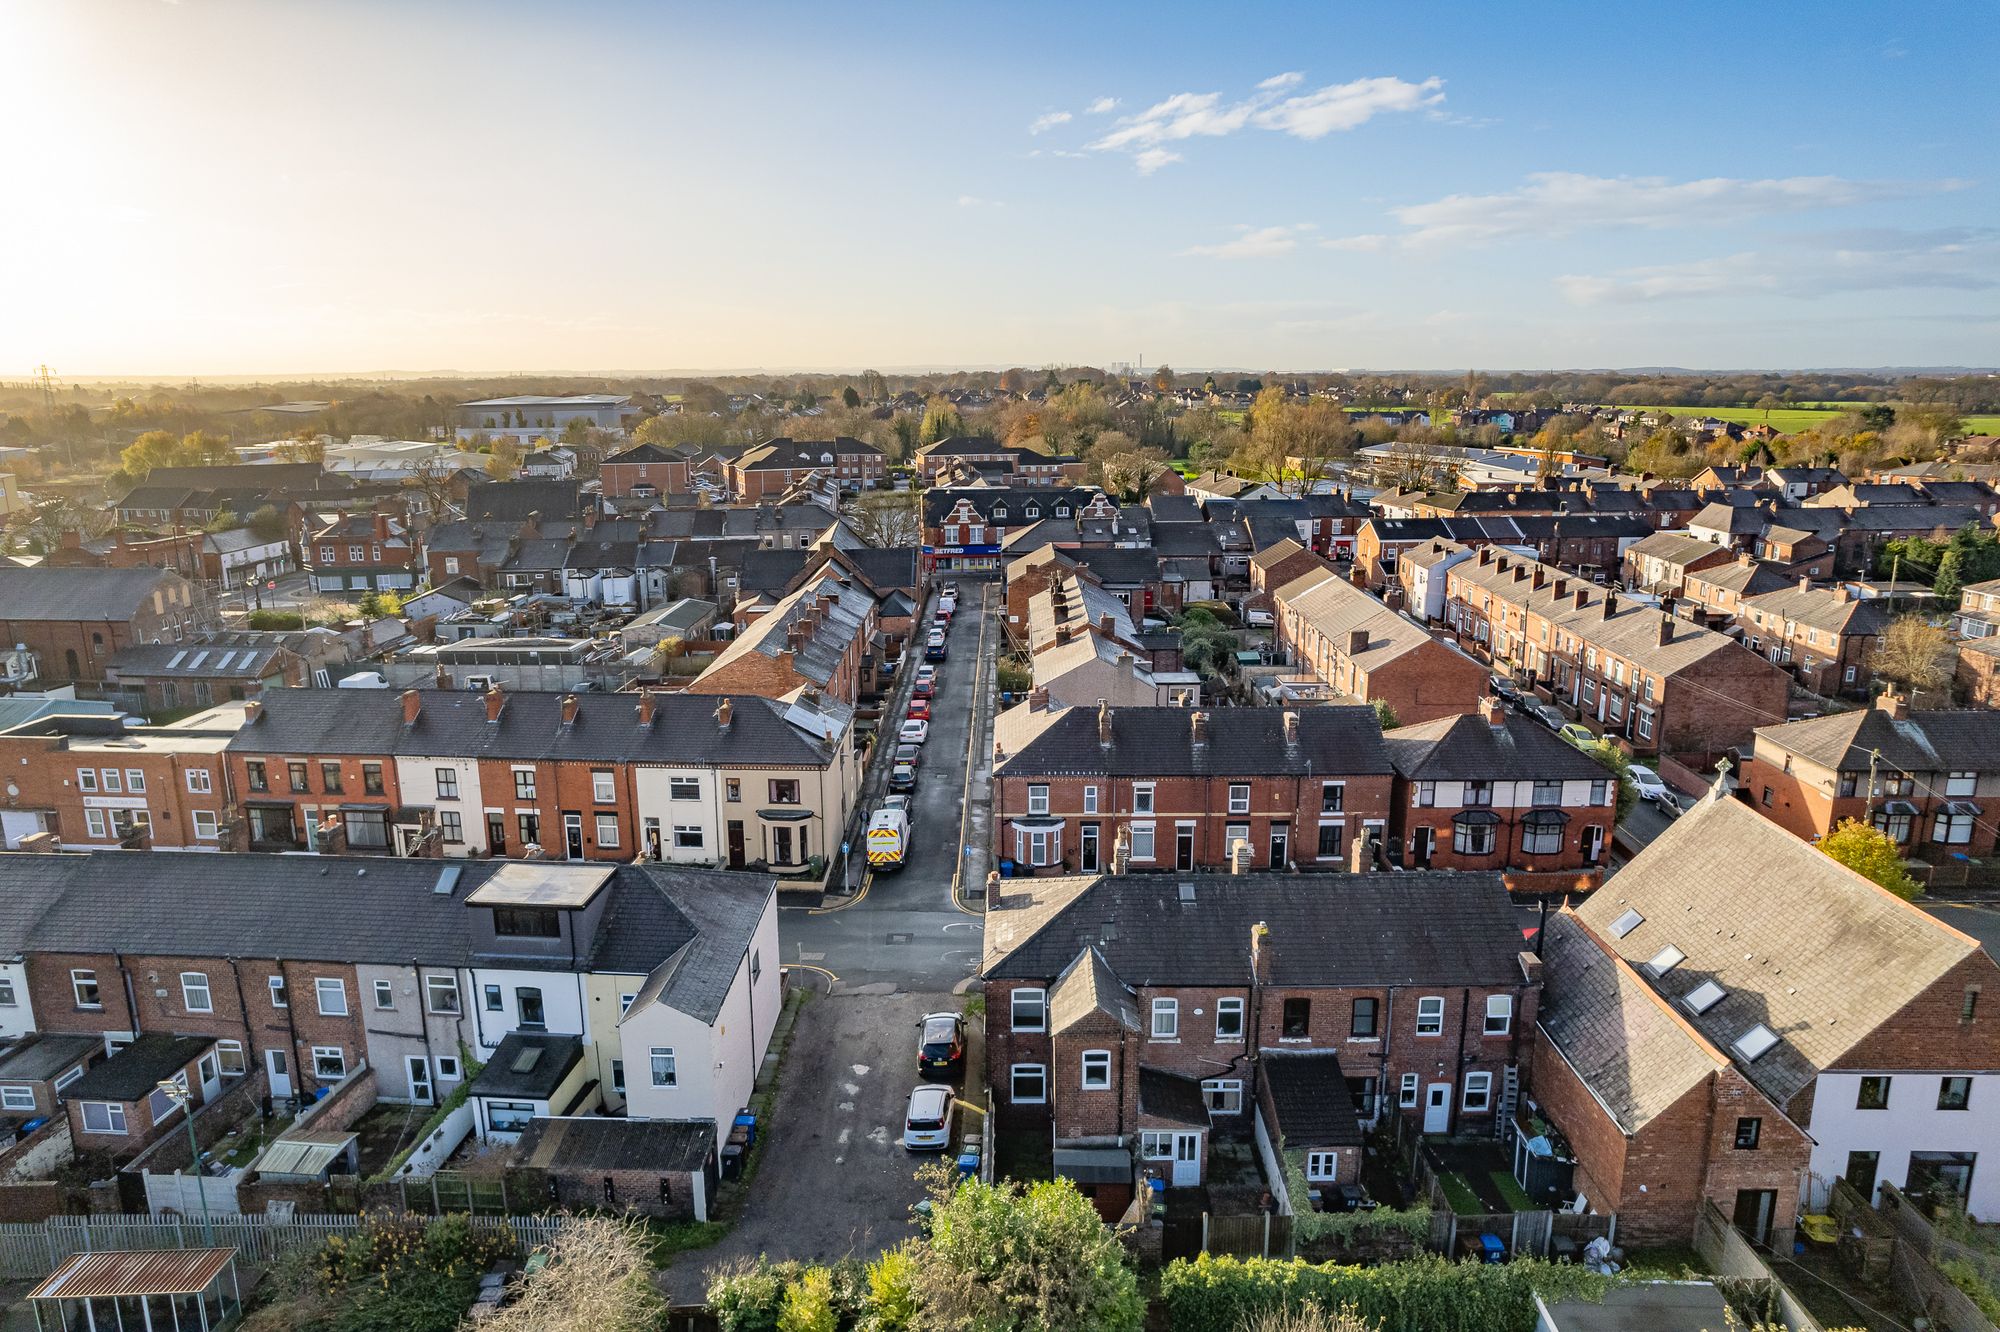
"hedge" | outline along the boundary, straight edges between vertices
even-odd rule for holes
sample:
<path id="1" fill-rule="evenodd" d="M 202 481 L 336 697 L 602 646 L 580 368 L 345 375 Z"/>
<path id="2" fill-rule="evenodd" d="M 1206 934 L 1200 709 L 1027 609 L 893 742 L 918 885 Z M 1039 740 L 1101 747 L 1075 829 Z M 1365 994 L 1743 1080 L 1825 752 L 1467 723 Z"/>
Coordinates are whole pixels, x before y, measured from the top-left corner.
<path id="1" fill-rule="evenodd" d="M 1385 1332 L 1532 1332 L 1537 1320 L 1534 1297 L 1600 1299 L 1613 1280 L 1579 1267 L 1524 1259 L 1503 1264 L 1450 1263 L 1436 1256 L 1374 1267 L 1202 1255 L 1170 1264 L 1161 1276 L 1160 1298 L 1174 1332 L 1237 1332 L 1251 1320 L 1269 1311 L 1312 1304 L 1328 1309 L 1350 1304 L 1365 1321 Z"/>

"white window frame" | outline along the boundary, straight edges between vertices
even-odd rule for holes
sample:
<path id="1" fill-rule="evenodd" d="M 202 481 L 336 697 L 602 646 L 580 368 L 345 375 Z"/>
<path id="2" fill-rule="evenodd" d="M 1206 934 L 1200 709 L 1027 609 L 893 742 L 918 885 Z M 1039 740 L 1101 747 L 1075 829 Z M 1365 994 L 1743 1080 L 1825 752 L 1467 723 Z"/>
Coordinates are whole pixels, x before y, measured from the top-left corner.
<path id="1" fill-rule="evenodd" d="M 1157 858 L 1157 843 L 1155 827 L 1151 823 L 1143 824 L 1130 824 L 1129 856 L 1132 862 L 1155 862 Z"/>
<path id="2" fill-rule="evenodd" d="M 92 768 L 79 768 L 77 772 L 78 791 L 85 793 L 95 793 L 99 790 L 96 770 Z"/>
<path id="3" fill-rule="evenodd" d="M 1216 1039 L 1218 1043 L 1242 1043 L 1245 1039 L 1245 1001 L 1242 997 L 1226 996 L 1216 1000 Z M 1225 1012 L 1232 1013 L 1235 1019 L 1233 1032 L 1225 1032 L 1223 1022 Z"/>
<path id="4" fill-rule="evenodd" d="M 1211 1115 L 1234 1115 L 1242 1113 L 1244 1085 L 1242 1079 L 1222 1078 L 1202 1079 L 1200 1084 L 1205 1104 Z"/>
<path id="5" fill-rule="evenodd" d="M 1045 1065 L 1037 1063 L 1017 1063 L 1010 1067 L 1009 1086 L 1010 1104 L 1045 1104 L 1048 1098 L 1047 1070 Z M 1040 1094 L 1033 1096 L 1020 1095 L 1021 1081 L 1025 1075 L 1040 1080 Z"/>
<path id="6" fill-rule="evenodd" d="M 649 1085 L 659 1088 L 672 1088 L 678 1086 L 677 1054 L 674 1047 L 649 1047 Z"/>
<path id="7" fill-rule="evenodd" d="M 191 1013 L 210 1013 L 214 1012 L 212 992 L 208 976 L 205 972 L 187 971 L 179 974 L 185 1012 Z M 201 1002 L 196 1002 L 197 992 Z"/>
<path id="8" fill-rule="evenodd" d="M 1133 813 L 1149 815 L 1156 813 L 1156 785 L 1152 782 L 1135 782 L 1133 786 Z"/>
<path id="9" fill-rule="evenodd" d="M 103 811 L 95 808 L 85 810 L 87 831 L 90 838 L 100 840 L 109 836 L 109 827 Z"/>
<path id="10" fill-rule="evenodd" d="M 0 1109 L 11 1111 L 22 1111 L 33 1112 L 38 1108 L 33 1088 L 25 1085 L 0 1085 Z"/>
<path id="11" fill-rule="evenodd" d="M 1400 1108 L 1414 1108 L 1419 1104 L 1420 1080 L 1418 1073 L 1406 1072 L 1401 1075 L 1398 1092 L 1398 1103 Z"/>
<path id="12" fill-rule="evenodd" d="M 267 977 L 267 985 L 273 1009 L 284 1009 L 289 1007 L 289 992 L 287 978 L 278 974 L 273 974 Z"/>
<path id="13" fill-rule="evenodd" d="M 1010 1031 L 1044 1033 L 1047 1029 L 1047 991 L 1037 986 L 1013 989 L 1010 999 Z M 1032 997 L 1033 1016 L 1031 1021 L 1023 1021 L 1024 999 Z"/>
<path id="14" fill-rule="evenodd" d="M 209 769 L 185 769 L 185 777 L 187 789 L 190 793 L 207 794 L 212 791 L 212 777 Z"/>
<path id="15" fill-rule="evenodd" d="M 127 792 L 131 794 L 146 794 L 146 780 L 144 770 L 135 768 L 125 770 L 125 780 Z"/>
<path id="16" fill-rule="evenodd" d="M 1099 812 L 1098 801 L 1098 788 L 1094 783 L 1083 787 L 1083 799 L 1082 810 L 1084 814 L 1094 815 Z"/>
<path id="17" fill-rule="evenodd" d="M 1488 1037 L 1505 1036 L 1511 1034 L 1514 1008 L 1512 996 L 1507 995 L 1490 995 L 1486 998 L 1483 1034 Z"/>
<path id="18" fill-rule="evenodd" d="M 1234 815 L 1250 813 L 1251 787 L 1249 783 L 1231 783 L 1228 788 L 1228 802 L 1227 813 Z"/>
<path id="19" fill-rule="evenodd" d="M 1489 1113 L 1492 1108 L 1492 1073 L 1487 1071 L 1473 1071 L 1466 1074 L 1463 1087 L 1461 1105 L 1464 1111 L 1470 1113 Z"/>
<path id="20" fill-rule="evenodd" d="M 600 813 L 595 816 L 596 845 L 602 849 L 614 849 L 620 846 L 618 820 L 617 815 Z"/>
<path id="21" fill-rule="evenodd" d="M 594 771 L 592 772 L 593 794 L 593 804 L 615 804 L 615 773 L 608 771 Z"/>
<path id="22" fill-rule="evenodd" d="M 314 977 L 314 987 L 318 1013 L 322 1016 L 346 1017 L 349 1013 L 343 979 L 334 977 Z M 336 1007 L 328 1008 L 329 993 L 333 996 Z"/>
<path id="23" fill-rule="evenodd" d="M 215 1051 L 219 1073 L 224 1077 L 239 1077 L 248 1075 L 247 1057 L 243 1041 L 231 1039 L 222 1039 L 217 1041 Z M 232 1061 L 228 1056 L 233 1056 L 234 1068 L 230 1067 Z"/>
<path id="24" fill-rule="evenodd" d="M 80 1117 L 85 1133 L 109 1136 L 126 1136 L 129 1132 L 125 1109 L 121 1103 L 104 1101 L 80 1101 Z M 101 1127 L 94 1127 L 91 1122 L 93 1109 L 99 1111 L 103 1122 Z"/>
<path id="25" fill-rule="evenodd" d="M 1141 1131 L 1141 1155 L 1143 1160 L 1152 1161 L 1170 1161 L 1174 1159 L 1175 1149 L 1174 1133 L 1170 1131 Z"/>
<path id="26" fill-rule="evenodd" d="M 1337 1151 L 1309 1151 L 1306 1155 L 1305 1177 L 1309 1183 L 1330 1183 L 1337 1180 L 1339 1155 Z"/>
<path id="27" fill-rule="evenodd" d="M 668 798 L 672 801 L 696 801 L 701 800 L 700 777 L 680 776 L 668 778 Z"/>
<path id="28" fill-rule="evenodd" d="M 312 1073 L 315 1079 L 322 1082 L 338 1082 L 347 1076 L 346 1060 L 344 1046 L 311 1046 Z M 328 1066 L 337 1068 L 337 1072 L 326 1071 Z"/>
<path id="29" fill-rule="evenodd" d="M 373 982 L 374 1006 L 377 1011 L 394 1010 L 394 983 L 386 979 L 377 979 Z"/>
<path id="30" fill-rule="evenodd" d="M 1027 789 L 1027 812 L 1031 815 L 1042 816 L 1048 814 L 1050 798 L 1050 787 L 1046 784 L 1030 784 Z"/>
<path id="31" fill-rule="evenodd" d="M 1415 1033 L 1418 1037 L 1434 1038 L 1442 1035 L 1445 1011 L 1445 1000 L 1443 996 L 1423 996 L 1418 999 Z"/>
<path id="32" fill-rule="evenodd" d="M 190 814 L 195 837 L 199 840 L 219 841 L 219 819 L 215 812 L 206 810 L 192 810 Z"/>
<path id="33" fill-rule="evenodd" d="M 71 969 L 70 974 L 73 998 L 76 1008 L 94 1011 L 103 1009 L 102 991 L 94 969 Z M 97 996 L 95 1000 L 86 1001 L 83 996 L 83 987 L 87 983 Z"/>
<path id="34" fill-rule="evenodd" d="M 1179 1041 L 1179 1002 L 1177 998 L 1165 997 L 1153 997 L 1150 1006 L 1150 1039 L 1157 1041 Z"/>
<path id="35" fill-rule="evenodd" d="M 463 1007 L 457 977 L 432 974 L 425 977 L 425 993 L 426 1011 L 433 1014 L 448 1015 L 461 1015 Z M 439 1001 L 441 996 L 448 996 L 447 1002 L 441 1006 Z"/>
<path id="36" fill-rule="evenodd" d="M 1110 1050 L 1100 1049 L 1084 1050 L 1080 1057 L 1080 1089 L 1084 1091 L 1095 1091 L 1110 1090 L 1112 1083 L 1112 1056 Z"/>

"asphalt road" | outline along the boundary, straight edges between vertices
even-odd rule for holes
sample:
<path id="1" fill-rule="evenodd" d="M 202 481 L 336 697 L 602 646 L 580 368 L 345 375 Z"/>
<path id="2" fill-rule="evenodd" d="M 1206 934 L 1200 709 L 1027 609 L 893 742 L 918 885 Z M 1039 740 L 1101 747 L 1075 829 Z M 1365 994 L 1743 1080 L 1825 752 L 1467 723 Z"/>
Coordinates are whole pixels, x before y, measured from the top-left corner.
<path id="1" fill-rule="evenodd" d="M 836 992 L 953 991 L 974 975 L 979 966 L 983 921 L 977 913 L 953 905 L 952 876 L 963 855 L 965 882 L 982 885 L 987 869 L 993 664 L 1002 634 L 995 583 L 961 579 L 960 608 L 948 633 L 948 659 L 940 664 L 929 735 L 920 760 L 910 853 L 902 870 L 871 876 L 861 896 L 813 910 L 787 909 L 780 919 L 781 946 L 787 963 L 815 966 L 833 975 Z M 893 747 L 885 743 L 876 755 L 882 770 L 870 772 L 863 789 L 869 809 L 886 793 L 886 769 Z M 900 704 L 883 721 L 886 736 L 905 711 Z M 910 680 L 900 679 L 896 699 L 906 698 Z M 968 775 L 968 749 L 977 757 Z M 903 674 L 912 675 L 917 661 L 909 662 Z"/>

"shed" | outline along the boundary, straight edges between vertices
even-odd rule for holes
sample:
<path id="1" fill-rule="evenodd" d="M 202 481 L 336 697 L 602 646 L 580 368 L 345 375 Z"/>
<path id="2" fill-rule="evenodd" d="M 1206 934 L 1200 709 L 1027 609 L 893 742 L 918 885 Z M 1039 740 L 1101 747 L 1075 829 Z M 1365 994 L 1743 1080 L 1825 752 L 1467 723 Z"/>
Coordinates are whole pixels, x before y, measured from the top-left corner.
<path id="1" fill-rule="evenodd" d="M 256 1159 L 252 1168 L 264 1178 L 288 1181 L 324 1181 L 331 1173 L 352 1174 L 358 1171 L 358 1134 L 339 1130 L 322 1131 L 307 1129 L 285 1134 L 270 1144 Z"/>
<path id="2" fill-rule="evenodd" d="M 87 1251 L 71 1255 L 27 1294 L 38 1328 L 144 1329 L 148 1332 L 206 1332 L 243 1313 L 234 1247 L 175 1250 Z M 82 1319 L 73 1321 L 73 1313 L 80 1310 Z M 44 1321 L 45 1308 L 53 1316 Z"/>

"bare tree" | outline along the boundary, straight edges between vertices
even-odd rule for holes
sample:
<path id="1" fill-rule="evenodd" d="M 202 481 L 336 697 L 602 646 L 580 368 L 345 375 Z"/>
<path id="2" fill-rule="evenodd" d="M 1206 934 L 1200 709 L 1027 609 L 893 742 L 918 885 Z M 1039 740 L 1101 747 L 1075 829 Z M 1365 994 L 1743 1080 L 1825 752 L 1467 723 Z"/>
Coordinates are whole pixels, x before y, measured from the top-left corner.
<path id="1" fill-rule="evenodd" d="M 1902 686 L 1912 694 L 1933 692 L 1944 687 L 1953 678 L 1952 639 L 1944 628 L 1930 624 L 1921 615 L 1902 615 L 1891 622 L 1869 658 L 1868 664 L 1875 674 Z"/>
<path id="2" fill-rule="evenodd" d="M 450 509 L 453 497 L 449 486 L 455 469 L 441 454 L 419 463 L 402 482 L 404 487 L 415 492 L 420 500 L 428 521 L 433 524 L 439 522 Z"/>
<path id="3" fill-rule="evenodd" d="M 492 1332 L 542 1332 L 560 1328 L 593 1329 L 599 1332 L 647 1332 L 659 1326 L 666 1310 L 664 1300 L 652 1283 L 653 1270 L 647 1233 L 635 1219 L 580 1215 L 569 1219 L 547 1249 L 548 1263 L 520 1283 L 516 1300 L 480 1326 Z"/>
<path id="4" fill-rule="evenodd" d="M 848 505 L 845 515 L 848 526 L 865 545 L 880 548 L 907 547 L 921 544 L 922 526 L 919 495 L 913 491 L 877 491 L 864 492 Z"/>
<path id="5" fill-rule="evenodd" d="M 1099 459 L 1105 487 L 1123 496 L 1135 496 L 1142 499 L 1150 493 L 1154 483 L 1171 468 L 1167 454 L 1158 449 L 1141 447 L 1122 450 Z"/>
<path id="6" fill-rule="evenodd" d="M 1455 453 L 1426 434 L 1400 438 L 1391 445 L 1388 456 L 1376 465 L 1376 478 L 1380 484 L 1410 490 L 1443 491 L 1455 490 L 1458 484 L 1459 460 Z"/>

